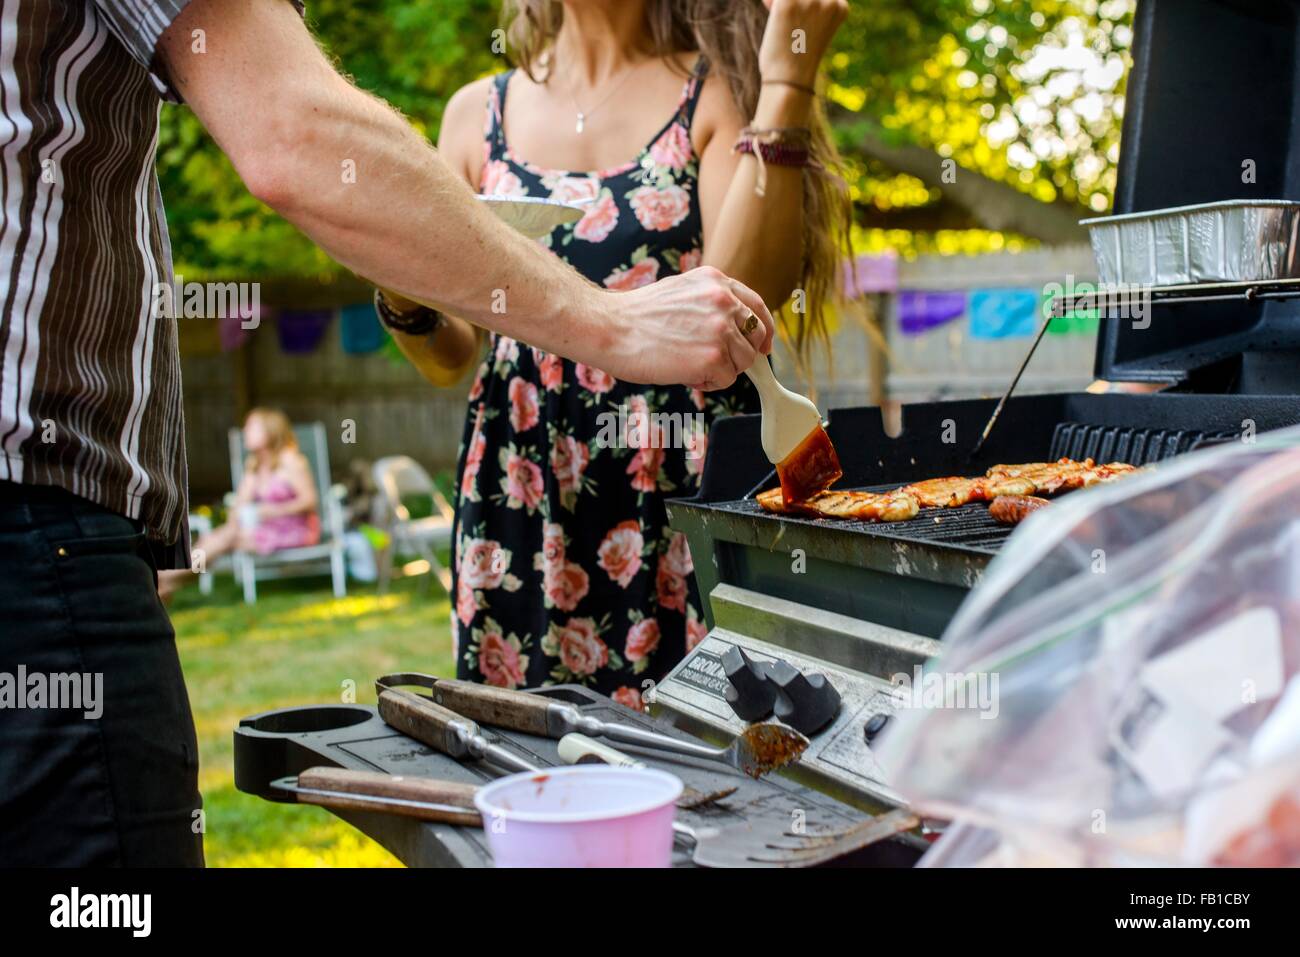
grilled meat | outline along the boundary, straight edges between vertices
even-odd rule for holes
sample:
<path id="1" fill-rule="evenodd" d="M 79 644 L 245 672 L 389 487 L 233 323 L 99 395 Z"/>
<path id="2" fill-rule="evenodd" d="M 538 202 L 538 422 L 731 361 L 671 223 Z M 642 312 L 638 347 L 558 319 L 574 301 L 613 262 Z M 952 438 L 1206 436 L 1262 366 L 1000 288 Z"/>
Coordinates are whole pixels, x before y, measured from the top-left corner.
<path id="1" fill-rule="evenodd" d="M 860 521 L 903 521 L 915 517 L 920 507 L 916 498 L 899 492 L 875 493 L 856 491 L 825 491 L 816 494 L 804 501 L 785 506 L 780 487 L 759 493 L 757 500 L 764 509 L 773 512 L 803 514 L 810 516 Z"/>
<path id="2" fill-rule="evenodd" d="M 884 493 L 857 491 L 821 491 L 801 501 L 785 502 L 781 487 L 759 493 L 757 500 L 764 509 L 773 512 L 862 521 L 904 521 L 915 516 L 921 507 L 953 508 L 976 502 L 989 501 L 994 519 L 1007 524 L 1018 523 L 1031 511 L 1047 503 L 1040 495 L 1051 495 L 1110 481 L 1137 470 L 1134 466 L 1117 462 L 1099 465 L 1091 459 L 1080 461 L 1064 458 L 1055 462 L 992 466 L 984 476 L 975 478 L 949 477 L 924 480 Z"/>
<path id="3" fill-rule="evenodd" d="M 1040 497 L 1029 495 L 999 495 L 990 503 L 989 510 L 991 517 L 1000 523 L 1014 525 L 1024 520 L 1032 512 L 1049 504 L 1048 500 Z"/>
<path id="4" fill-rule="evenodd" d="M 922 507 L 957 507 L 982 499 L 984 495 L 981 484 L 982 480 L 956 477 L 930 479 L 907 485 L 897 491 L 914 497 Z"/>
<path id="5" fill-rule="evenodd" d="M 1036 482 L 1029 477 L 993 476 L 974 480 L 977 484 L 977 495 L 976 500 L 989 501 L 999 496 L 1016 495 L 1028 495 L 1040 490 Z"/>
<path id="6" fill-rule="evenodd" d="M 1090 458 L 1080 461 L 1063 458 L 1054 463 L 1029 463 L 1017 465 L 1000 465 L 990 468 L 986 474 L 988 480 L 1001 483 L 990 487 L 994 494 L 1030 494 L 1035 492 L 1049 495 L 1085 487 L 1105 481 L 1109 481 L 1136 470 L 1134 466 L 1117 462 L 1099 465 Z M 999 480 L 1011 480 L 1033 484 L 1033 489 L 1015 488 Z"/>

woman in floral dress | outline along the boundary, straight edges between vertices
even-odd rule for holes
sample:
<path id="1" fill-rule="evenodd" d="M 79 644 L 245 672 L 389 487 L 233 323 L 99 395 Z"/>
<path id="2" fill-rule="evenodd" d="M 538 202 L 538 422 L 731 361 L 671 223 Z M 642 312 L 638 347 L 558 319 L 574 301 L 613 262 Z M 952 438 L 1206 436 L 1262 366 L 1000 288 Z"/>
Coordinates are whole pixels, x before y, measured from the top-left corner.
<path id="1" fill-rule="evenodd" d="M 438 147 L 481 193 L 584 203 L 586 214 L 541 241 L 592 281 L 613 289 L 632 289 L 707 263 L 753 287 L 773 306 L 801 285 L 808 305 L 783 332 L 802 349 L 821 332 L 820 304 L 833 280 L 836 238 L 847 223 L 847 202 L 831 172 L 835 158 L 811 92 L 820 56 L 845 13 L 843 0 L 775 0 L 770 14 L 761 0 L 579 0 L 562 4 L 528 0 L 510 5 L 512 46 L 522 67 L 473 83 L 451 98 Z M 711 424 L 719 416 L 758 411 L 757 396 L 747 379 L 723 391 L 637 385 L 495 334 L 473 380 L 458 472 L 452 616 L 460 677 L 509 688 L 580 682 L 639 709 L 645 689 L 665 674 L 706 632 L 685 537 L 669 528 L 664 500 L 696 492 Z M 767 166 L 762 197 L 756 194 L 756 160 L 730 152 L 742 126 L 812 128 L 815 169 Z M 424 338 L 395 334 L 402 349 L 436 385 L 454 381 L 472 353 L 475 334 L 463 321 L 448 316 L 438 330 Z M 792 54 L 786 37 L 803 28 L 807 52 Z"/>

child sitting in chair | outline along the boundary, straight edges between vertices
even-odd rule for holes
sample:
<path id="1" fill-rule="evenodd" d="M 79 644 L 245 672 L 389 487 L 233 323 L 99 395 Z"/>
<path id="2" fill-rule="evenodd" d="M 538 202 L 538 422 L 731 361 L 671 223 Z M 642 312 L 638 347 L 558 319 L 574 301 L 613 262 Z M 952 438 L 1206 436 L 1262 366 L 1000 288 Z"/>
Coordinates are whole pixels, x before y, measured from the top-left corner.
<path id="1" fill-rule="evenodd" d="M 279 410 L 259 408 L 250 411 L 243 427 L 243 441 L 249 456 L 226 523 L 199 537 L 193 549 L 207 567 L 217 558 L 236 550 L 268 554 L 279 550 L 315 545 L 320 537 L 317 491 L 308 460 L 300 451 L 288 418 Z M 193 573 L 187 570 L 159 571 L 159 593 L 165 602 Z"/>

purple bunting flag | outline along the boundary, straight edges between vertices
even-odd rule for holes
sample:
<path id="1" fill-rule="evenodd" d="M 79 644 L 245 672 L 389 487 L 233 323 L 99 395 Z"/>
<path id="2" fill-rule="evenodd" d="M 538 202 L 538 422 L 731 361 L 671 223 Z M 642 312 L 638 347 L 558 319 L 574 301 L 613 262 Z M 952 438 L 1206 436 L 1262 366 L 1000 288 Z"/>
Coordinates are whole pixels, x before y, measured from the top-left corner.
<path id="1" fill-rule="evenodd" d="M 962 292 L 932 292 L 905 290 L 900 293 L 898 299 L 898 314 L 901 331 L 906 335 L 920 335 L 964 315 L 967 307 L 966 294 Z"/>

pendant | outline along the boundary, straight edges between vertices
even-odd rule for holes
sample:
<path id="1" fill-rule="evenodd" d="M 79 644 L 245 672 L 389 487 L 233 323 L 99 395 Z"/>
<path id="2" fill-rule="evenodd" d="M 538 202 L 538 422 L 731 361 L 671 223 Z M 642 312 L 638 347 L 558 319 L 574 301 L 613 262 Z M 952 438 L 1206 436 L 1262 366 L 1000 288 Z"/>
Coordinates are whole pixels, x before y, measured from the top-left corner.
<path id="1" fill-rule="evenodd" d="M 585 122 L 585 116 L 583 112 L 578 112 L 577 115 L 576 125 L 575 129 L 576 133 L 580 134 L 584 132 Z"/>

